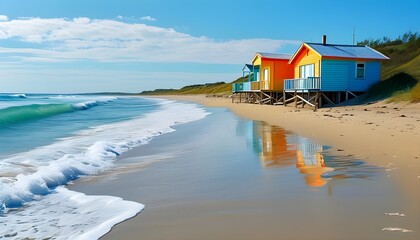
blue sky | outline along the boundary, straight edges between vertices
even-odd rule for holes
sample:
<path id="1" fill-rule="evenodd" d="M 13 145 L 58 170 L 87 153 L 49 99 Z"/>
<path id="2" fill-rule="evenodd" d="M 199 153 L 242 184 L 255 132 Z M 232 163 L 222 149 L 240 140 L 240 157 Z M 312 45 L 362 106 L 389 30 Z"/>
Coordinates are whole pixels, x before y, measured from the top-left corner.
<path id="1" fill-rule="evenodd" d="M 293 54 L 302 41 L 319 42 L 324 33 L 328 43 L 351 44 L 354 28 L 357 41 L 380 38 L 385 36 L 394 38 L 408 31 L 420 32 L 420 21 L 418 17 L 419 0 L 390 1 L 386 0 L 344 1 L 318 0 L 279 0 L 239 1 L 217 0 L 208 1 L 200 0 L 55 0 L 0 0 L 0 92 L 29 93 L 71 93 L 112 91 L 117 92 L 136 92 L 159 88 L 178 88 L 186 85 L 222 81 L 229 82 L 241 76 L 242 65 L 249 62 L 256 51 Z"/>

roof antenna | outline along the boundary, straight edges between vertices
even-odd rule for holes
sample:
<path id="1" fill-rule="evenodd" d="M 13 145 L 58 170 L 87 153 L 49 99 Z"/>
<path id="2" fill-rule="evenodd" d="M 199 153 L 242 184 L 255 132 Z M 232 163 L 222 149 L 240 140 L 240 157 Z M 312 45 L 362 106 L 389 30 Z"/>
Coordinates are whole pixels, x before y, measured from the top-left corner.
<path id="1" fill-rule="evenodd" d="M 355 25 L 353 28 L 353 45 L 357 45 L 355 43 Z"/>

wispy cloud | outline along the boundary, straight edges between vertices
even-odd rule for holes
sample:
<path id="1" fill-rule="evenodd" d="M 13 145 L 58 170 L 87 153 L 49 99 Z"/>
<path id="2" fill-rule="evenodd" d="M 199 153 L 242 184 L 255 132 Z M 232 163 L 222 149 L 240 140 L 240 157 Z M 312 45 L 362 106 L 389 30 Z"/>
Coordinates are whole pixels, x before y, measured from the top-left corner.
<path id="1" fill-rule="evenodd" d="M 4 15 L 0 15 L 0 21 L 8 21 L 9 20 L 8 16 Z"/>
<path id="2" fill-rule="evenodd" d="M 203 36 L 194 36 L 177 31 L 172 28 L 167 28 L 152 26 L 140 23 L 128 23 L 116 20 L 81 18 L 30 18 L 10 20 L 6 17 L 0 24 L 0 42 L 5 39 L 21 42 L 16 47 L 12 46 L 0 48 L 0 53 L 4 53 L 22 61 L 49 61 L 86 60 L 124 62 L 130 61 L 147 62 L 186 62 L 209 63 L 241 63 L 248 62 L 250 57 L 257 51 L 275 52 L 282 47 L 289 44 L 298 45 L 297 41 L 270 39 L 236 39 L 221 41 Z M 20 47 L 26 43 L 26 48 Z"/>
<path id="3" fill-rule="evenodd" d="M 157 19 L 150 16 L 145 16 L 141 18 L 141 20 L 150 21 L 156 21 Z"/>

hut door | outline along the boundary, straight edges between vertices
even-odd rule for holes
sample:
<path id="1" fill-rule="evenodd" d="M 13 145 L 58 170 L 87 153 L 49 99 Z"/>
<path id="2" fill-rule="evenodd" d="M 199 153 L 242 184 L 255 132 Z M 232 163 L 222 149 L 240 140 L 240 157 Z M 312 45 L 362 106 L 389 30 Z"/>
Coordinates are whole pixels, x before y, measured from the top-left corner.
<path id="1" fill-rule="evenodd" d="M 263 71 L 263 75 L 264 87 L 265 90 L 268 90 L 268 87 L 269 83 L 268 85 L 269 77 L 269 71 L 266 67 Z"/>

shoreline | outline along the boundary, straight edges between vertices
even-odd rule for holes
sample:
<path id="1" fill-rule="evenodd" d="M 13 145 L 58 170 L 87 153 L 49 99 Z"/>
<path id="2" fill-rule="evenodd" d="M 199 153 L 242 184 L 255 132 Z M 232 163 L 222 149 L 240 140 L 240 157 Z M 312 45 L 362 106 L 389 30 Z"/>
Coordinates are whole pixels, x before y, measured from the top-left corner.
<path id="1" fill-rule="evenodd" d="M 222 97 L 207 97 L 203 95 L 164 95 L 156 97 L 182 101 L 188 101 L 197 103 L 207 107 L 217 107 L 226 108 L 235 114 L 246 119 L 257 120 L 281 127 L 317 141 L 322 144 L 330 146 L 336 155 L 356 155 L 373 164 L 387 169 L 389 177 L 393 177 L 399 182 L 406 192 L 415 199 L 420 199 L 420 104 L 393 103 L 379 102 L 371 104 L 344 106 L 329 108 L 322 108 L 315 112 L 311 109 L 279 106 L 242 103 L 232 103 L 230 99 Z"/>

